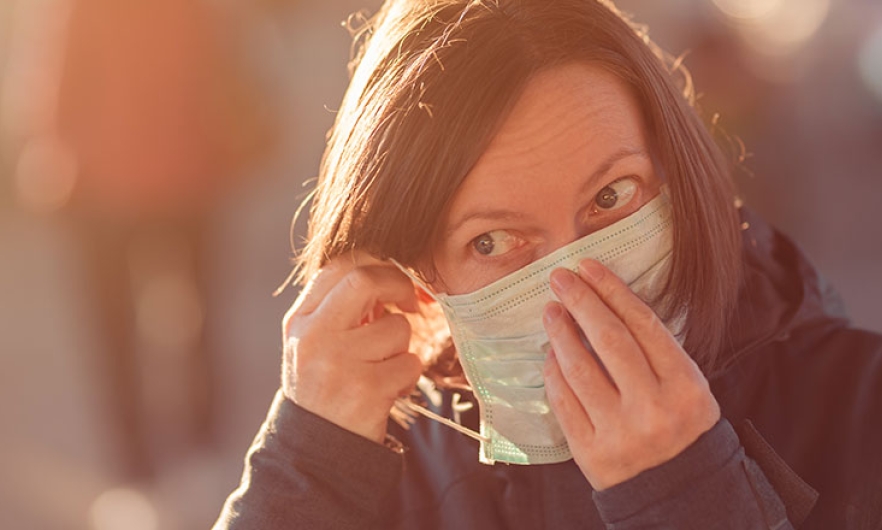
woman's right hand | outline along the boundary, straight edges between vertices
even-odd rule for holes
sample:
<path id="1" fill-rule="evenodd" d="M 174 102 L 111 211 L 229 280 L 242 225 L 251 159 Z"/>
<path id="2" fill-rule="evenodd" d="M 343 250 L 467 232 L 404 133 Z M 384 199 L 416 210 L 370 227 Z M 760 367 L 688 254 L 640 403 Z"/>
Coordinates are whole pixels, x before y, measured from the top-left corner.
<path id="1" fill-rule="evenodd" d="M 335 258 L 319 271 L 303 290 L 285 316 L 282 323 L 284 348 L 282 386 L 285 396 L 302 407 L 346 429 L 379 443 L 385 440 L 388 414 L 396 399 L 410 393 L 423 370 L 420 358 L 408 351 L 412 328 L 404 315 L 385 311 L 385 304 L 394 304 L 404 312 L 418 312 L 413 282 L 393 266 L 362 253 L 352 253 Z"/>

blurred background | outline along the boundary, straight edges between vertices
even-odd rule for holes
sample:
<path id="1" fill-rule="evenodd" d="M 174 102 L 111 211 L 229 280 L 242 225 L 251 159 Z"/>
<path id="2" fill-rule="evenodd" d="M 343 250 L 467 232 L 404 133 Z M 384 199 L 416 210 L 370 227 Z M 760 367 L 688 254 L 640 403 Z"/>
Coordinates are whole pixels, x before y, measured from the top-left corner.
<path id="1" fill-rule="evenodd" d="M 226 496 L 238 483 L 243 457 L 278 384 L 281 317 L 297 293 L 270 296 L 289 271 L 291 218 L 317 169 L 326 134 L 346 84 L 350 37 L 341 24 L 352 11 L 377 9 L 378 0 L 142 0 L 6 0 L 0 3 L 0 397 L 0 529 L 169 530 L 210 527 Z M 619 5 L 650 26 L 650 35 L 674 56 L 685 52 L 706 113 L 743 141 L 749 154 L 739 183 L 746 202 L 795 239 L 843 295 L 855 325 L 882 332 L 882 220 L 882 4 L 875 0 L 622 0 Z"/>

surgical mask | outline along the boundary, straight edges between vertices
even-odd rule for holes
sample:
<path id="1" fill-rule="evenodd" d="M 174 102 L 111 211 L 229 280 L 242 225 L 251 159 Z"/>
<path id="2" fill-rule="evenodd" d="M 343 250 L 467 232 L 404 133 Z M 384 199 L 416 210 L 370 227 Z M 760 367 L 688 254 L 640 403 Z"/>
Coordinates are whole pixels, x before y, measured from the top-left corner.
<path id="1" fill-rule="evenodd" d="M 542 324 L 543 309 L 548 302 L 556 299 L 550 287 L 550 273 L 558 267 L 576 271 L 580 261 L 589 258 L 600 261 L 620 278 L 644 301 L 654 300 L 667 280 L 672 248 L 672 214 L 669 199 L 664 191 L 633 214 L 615 223 L 560 248 L 523 268 L 471 293 L 458 295 L 436 294 L 405 268 L 398 266 L 439 303 L 447 320 L 466 377 L 478 401 L 480 413 L 480 433 L 466 432 L 480 441 L 480 461 L 484 463 L 545 464 L 569 460 L 572 456 L 565 437 L 548 401 L 544 386 L 543 367 L 550 342 Z M 416 406 L 417 412 L 439 418 L 425 409 Z M 454 424 L 462 432 L 464 427 Z"/>

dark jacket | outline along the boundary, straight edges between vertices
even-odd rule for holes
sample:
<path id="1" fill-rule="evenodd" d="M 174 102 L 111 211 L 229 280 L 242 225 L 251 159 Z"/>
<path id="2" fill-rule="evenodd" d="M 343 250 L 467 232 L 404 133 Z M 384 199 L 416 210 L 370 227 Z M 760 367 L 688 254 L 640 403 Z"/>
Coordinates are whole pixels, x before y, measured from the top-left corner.
<path id="1" fill-rule="evenodd" d="M 248 454 L 241 486 L 228 498 L 215 529 L 351 528 L 416 529 L 614 529 L 667 528 L 680 530 L 722 528 L 882 529 L 882 336 L 849 327 L 836 298 L 796 247 L 750 214 L 744 213 L 751 228 L 745 232 L 746 276 L 730 344 L 719 369 L 707 375 L 725 418 L 675 459 L 603 492 L 594 492 L 573 461 L 535 466 L 479 464 L 477 443 L 437 423 L 421 419 L 407 432 L 393 425 L 389 429 L 408 449 L 401 455 L 323 420 L 278 395 L 262 428 Z M 445 393 L 437 411 L 452 418 L 451 394 Z M 477 429 L 477 409 L 462 414 L 461 422 Z"/>

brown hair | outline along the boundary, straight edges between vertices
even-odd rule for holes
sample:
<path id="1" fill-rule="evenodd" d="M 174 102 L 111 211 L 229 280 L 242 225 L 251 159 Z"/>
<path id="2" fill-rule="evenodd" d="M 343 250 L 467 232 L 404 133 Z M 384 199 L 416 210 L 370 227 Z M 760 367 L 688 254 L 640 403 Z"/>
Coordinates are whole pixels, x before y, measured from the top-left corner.
<path id="1" fill-rule="evenodd" d="M 533 75 L 543 69 L 569 62 L 589 62 L 602 66 L 628 82 L 637 95 L 646 122 L 652 155 L 663 179 L 669 184 L 674 212 L 674 257 L 663 309 L 668 316 L 686 309 L 685 347 L 704 369 L 711 369 L 718 354 L 740 282 L 741 244 L 729 163 L 694 109 L 694 94 L 688 74 L 676 60 L 660 51 L 647 37 L 645 29 L 630 22 L 611 2 L 600 0 L 391 0 L 357 33 L 353 75 L 324 155 L 310 212 L 308 242 L 298 258 L 298 283 L 310 277 L 329 259 L 354 249 L 363 249 L 381 258 L 392 258 L 426 272 L 426 261 L 446 206 Z"/>

